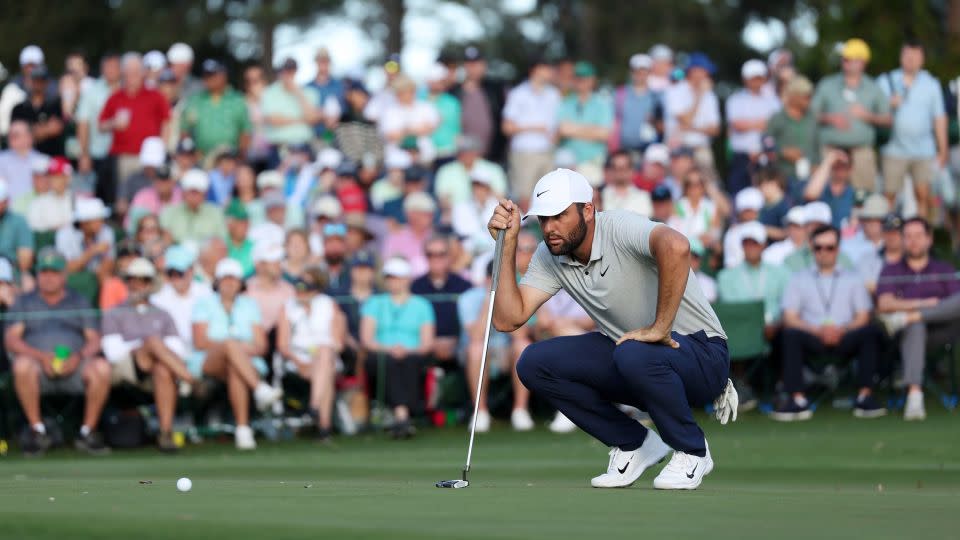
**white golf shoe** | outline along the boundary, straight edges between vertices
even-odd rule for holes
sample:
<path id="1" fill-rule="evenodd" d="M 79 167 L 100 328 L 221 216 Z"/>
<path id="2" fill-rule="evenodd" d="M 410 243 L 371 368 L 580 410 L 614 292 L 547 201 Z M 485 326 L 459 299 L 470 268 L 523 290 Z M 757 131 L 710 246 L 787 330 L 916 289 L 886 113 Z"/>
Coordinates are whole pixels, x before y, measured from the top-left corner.
<path id="1" fill-rule="evenodd" d="M 491 417 L 488 410 L 479 410 L 476 414 L 476 428 L 475 426 L 476 433 L 484 433 L 489 432 L 491 424 Z"/>
<path id="2" fill-rule="evenodd" d="M 924 401 L 924 395 L 922 391 L 914 391 L 912 392 L 908 392 L 904 411 L 904 420 L 909 421 L 920 421 L 925 420 L 926 416 Z"/>
<path id="3" fill-rule="evenodd" d="M 623 451 L 616 447 L 612 448 L 609 453 L 610 457 L 607 472 L 591 479 L 591 485 L 596 488 L 619 488 L 628 487 L 634 483 L 647 468 L 663 460 L 670 449 L 655 431 L 649 430 L 644 442 L 638 449 L 631 451 Z"/>
<path id="4" fill-rule="evenodd" d="M 283 397 L 283 390 L 280 388 L 276 388 L 261 381 L 254 390 L 253 394 L 256 407 L 260 412 L 265 412 L 272 405 Z"/>
<path id="5" fill-rule="evenodd" d="M 535 426 L 534 422 L 528 410 L 524 409 L 514 409 L 511 414 L 511 423 L 513 430 L 523 432 L 532 430 Z"/>
<path id="6" fill-rule="evenodd" d="M 252 428 L 247 425 L 236 426 L 235 433 L 235 445 L 238 450 L 255 450 L 257 447 Z"/>
<path id="7" fill-rule="evenodd" d="M 577 426 L 567 417 L 561 412 L 558 411 L 549 426 L 549 430 L 554 433 L 570 433 L 576 430 Z"/>
<path id="8" fill-rule="evenodd" d="M 707 444 L 705 457 L 700 457 L 679 451 L 675 451 L 670 461 L 655 479 L 653 484 L 656 489 L 689 490 L 697 489 L 702 482 L 703 478 L 712 471 L 714 464 Z"/>

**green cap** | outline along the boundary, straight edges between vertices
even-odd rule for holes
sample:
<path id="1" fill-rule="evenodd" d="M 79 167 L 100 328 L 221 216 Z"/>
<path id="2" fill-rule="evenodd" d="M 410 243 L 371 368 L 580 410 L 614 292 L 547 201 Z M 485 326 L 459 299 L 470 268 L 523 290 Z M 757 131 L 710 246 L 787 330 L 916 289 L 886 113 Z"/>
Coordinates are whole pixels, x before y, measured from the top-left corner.
<path id="1" fill-rule="evenodd" d="M 596 77 L 596 71 L 593 65 L 589 62 L 584 61 L 580 61 L 575 64 L 574 71 L 574 75 L 577 77 Z"/>
<path id="2" fill-rule="evenodd" d="M 248 220 L 250 217 L 245 205 L 241 201 L 234 199 L 228 206 L 225 213 L 225 217 L 240 220 Z"/>
<path id="3" fill-rule="evenodd" d="M 48 270 L 51 270 L 60 272 L 65 270 L 66 266 L 66 261 L 62 254 L 53 247 L 48 246 L 40 250 L 37 256 L 36 268 L 37 272 Z"/>

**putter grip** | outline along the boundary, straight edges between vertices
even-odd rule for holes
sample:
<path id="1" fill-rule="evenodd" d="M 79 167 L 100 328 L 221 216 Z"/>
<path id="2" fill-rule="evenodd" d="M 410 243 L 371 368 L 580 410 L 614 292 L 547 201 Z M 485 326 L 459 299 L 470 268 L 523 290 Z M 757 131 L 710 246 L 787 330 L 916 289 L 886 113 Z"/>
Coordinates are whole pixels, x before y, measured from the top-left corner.
<path id="1" fill-rule="evenodd" d="M 501 265 L 502 261 L 503 247 L 505 235 L 505 229 L 498 230 L 496 241 L 492 272 L 492 290 L 496 291 L 498 287 Z"/>

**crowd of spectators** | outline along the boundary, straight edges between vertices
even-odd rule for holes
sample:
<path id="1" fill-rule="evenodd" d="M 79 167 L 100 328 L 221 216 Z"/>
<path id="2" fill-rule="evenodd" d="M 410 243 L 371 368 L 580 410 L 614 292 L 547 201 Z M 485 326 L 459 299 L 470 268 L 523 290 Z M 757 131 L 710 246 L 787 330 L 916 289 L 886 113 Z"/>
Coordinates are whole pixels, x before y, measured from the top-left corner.
<path id="1" fill-rule="evenodd" d="M 22 48 L 19 73 L 0 92 L 0 303 L 5 314 L 3 347 L 26 423 L 25 452 L 42 453 L 51 443 L 41 413 L 41 396 L 51 393 L 84 394 L 85 406 L 76 445 L 94 454 L 107 451 L 97 426 L 112 387 L 125 384 L 154 395 L 161 450 L 174 450 L 178 396 L 206 394 L 212 380 L 225 384 L 238 449 L 256 448 L 250 410 L 282 411 L 282 374 L 308 382 L 307 410 L 323 440 L 333 435 L 337 393 L 349 377 L 388 407 L 394 437 L 412 437 L 416 418 L 436 407 L 438 371 L 463 371 L 472 398 L 477 390 L 494 243 L 485 226 L 500 198 L 510 197 L 526 208 L 537 179 L 558 166 L 578 170 L 593 184 L 597 209 L 634 211 L 685 233 L 691 244 L 691 274 L 712 303 L 762 303 L 764 334 L 773 350 L 764 367 L 777 380 L 774 420 L 805 420 L 813 415 L 807 392 L 812 357 L 856 358 L 854 414 L 867 418 L 887 413 L 875 390 L 883 373 L 882 350 L 900 351 L 907 420 L 924 418 L 925 349 L 954 339 L 960 319 L 959 284 L 952 263 L 931 258 L 933 216 L 955 225 L 949 170 L 948 109 L 941 83 L 923 68 L 924 49 L 917 41 L 903 43 L 898 70 L 869 75 L 870 47 L 852 38 L 839 48 L 840 70 L 814 83 L 797 71 L 787 49 L 743 62 L 741 87 L 721 101 L 715 90 L 716 66 L 704 52 L 679 54 L 662 44 L 628 58 L 629 79 L 611 88 L 599 88 L 596 67 L 585 61 L 535 59 L 514 85 L 489 77 L 483 50 L 468 46 L 460 58 L 440 57 L 420 86 L 405 73 L 396 55 L 382 65 L 387 85 L 373 92 L 361 76 L 335 77 L 327 50 L 315 52 L 315 78 L 304 86 L 295 81 L 303 67 L 289 57 L 275 66 L 248 65 L 233 74 L 219 59 L 196 60 L 190 46 L 177 42 L 165 52 L 106 54 L 93 71 L 82 54 L 70 54 L 60 75 L 35 44 Z M 530 395 L 517 378 L 514 365 L 525 346 L 544 337 L 592 332 L 595 323 L 562 291 L 517 332 L 490 336 L 490 374 L 512 379 L 512 427 L 521 431 L 534 428 Z M 522 274 L 540 239 L 533 223 L 520 237 L 517 267 Z M 757 379 L 735 373 L 743 404 L 750 408 Z M 477 413 L 478 432 L 491 428 L 486 394 Z M 550 429 L 566 433 L 576 427 L 557 412 Z"/>

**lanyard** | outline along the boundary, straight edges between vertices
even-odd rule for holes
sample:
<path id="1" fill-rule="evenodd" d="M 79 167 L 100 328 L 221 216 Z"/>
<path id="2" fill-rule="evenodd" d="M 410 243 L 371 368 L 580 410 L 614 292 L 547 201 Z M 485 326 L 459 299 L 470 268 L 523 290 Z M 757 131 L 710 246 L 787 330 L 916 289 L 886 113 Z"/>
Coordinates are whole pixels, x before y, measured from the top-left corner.
<path id="1" fill-rule="evenodd" d="M 831 280 L 829 292 L 825 297 L 820 286 L 820 275 L 818 271 L 815 271 L 815 285 L 818 295 L 820 298 L 825 310 L 825 318 L 829 320 L 830 318 L 831 305 L 835 297 L 835 289 L 837 281 L 836 269 L 831 275 Z"/>

